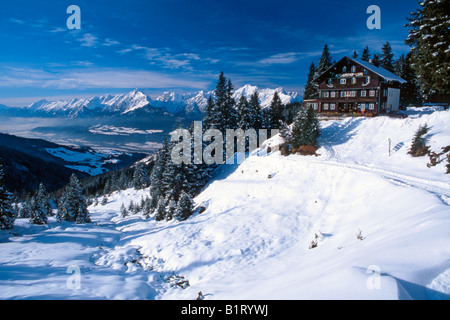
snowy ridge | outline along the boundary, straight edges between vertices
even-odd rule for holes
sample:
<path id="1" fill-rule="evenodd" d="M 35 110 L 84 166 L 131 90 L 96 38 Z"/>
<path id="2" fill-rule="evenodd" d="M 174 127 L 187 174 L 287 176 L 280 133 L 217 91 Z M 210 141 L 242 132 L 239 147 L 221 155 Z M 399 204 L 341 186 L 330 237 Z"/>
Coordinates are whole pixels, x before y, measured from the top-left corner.
<path id="1" fill-rule="evenodd" d="M 450 175 L 445 175 L 445 163 L 428 169 L 426 157 L 414 158 L 406 154 L 412 138 L 419 125 L 426 123 L 432 128 L 429 135 L 431 150 L 438 150 L 450 142 L 450 111 L 414 113 L 407 120 L 382 117 L 372 119 L 352 118 L 322 122 L 323 132 L 318 157 L 282 156 L 277 152 L 265 155 L 256 151 L 240 165 L 223 165 L 215 178 L 195 199 L 197 212 L 186 221 L 156 222 L 153 218 L 147 219 L 138 214 L 121 217 L 119 213 L 122 204 L 136 203 L 149 194 L 148 189 L 138 191 L 131 189 L 113 193 L 105 205 L 89 206 L 93 223 L 87 225 L 59 224 L 52 218 L 47 226 L 30 226 L 26 220 L 17 219 L 16 235 L 0 243 L 0 272 L 5 275 L 0 280 L 0 298 L 107 299 L 195 299 L 201 290 L 207 300 L 225 300 L 358 299 L 450 299 L 450 221 L 448 196 L 450 192 Z M 81 289 L 74 290 L 67 287 L 67 267 L 72 265 L 81 267 Z M 277 137 L 267 141 L 262 148 L 273 147 L 281 140 Z M 387 138 L 395 145 L 404 144 L 389 155 Z M 313 240 L 318 244 L 315 249 L 309 249 Z M 201 215 L 198 211 L 202 205 L 206 209 Z M 36 281 L 44 276 L 46 281 Z"/>
<path id="2" fill-rule="evenodd" d="M 59 117 L 71 117 L 69 118 L 108 115 L 125 115 L 146 107 L 161 109 L 172 114 L 200 114 L 206 112 L 207 101 L 210 96 L 214 98 L 214 91 L 200 91 L 191 93 L 181 94 L 171 91 L 165 92 L 154 100 L 147 94 L 142 91 L 136 89 L 126 94 L 109 95 L 84 99 L 79 99 L 52 101 L 41 100 L 21 110 L 35 114 L 41 114 Z M 254 92 L 258 91 L 262 107 L 265 108 L 269 107 L 275 93 L 277 91 L 284 105 L 296 101 L 301 101 L 301 96 L 297 93 L 287 93 L 283 88 L 271 89 L 260 89 L 256 86 L 246 85 L 235 91 L 233 96 L 237 101 L 243 94 L 248 100 Z"/>

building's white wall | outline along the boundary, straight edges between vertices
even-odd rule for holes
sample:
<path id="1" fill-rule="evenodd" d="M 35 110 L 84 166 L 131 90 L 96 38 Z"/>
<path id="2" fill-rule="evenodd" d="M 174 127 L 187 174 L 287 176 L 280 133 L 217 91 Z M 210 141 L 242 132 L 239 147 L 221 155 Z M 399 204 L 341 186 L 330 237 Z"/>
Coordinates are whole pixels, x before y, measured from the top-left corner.
<path id="1" fill-rule="evenodd" d="M 400 89 L 392 88 L 388 88 L 388 92 L 387 103 L 386 108 L 387 112 L 394 112 L 399 111 L 400 93 Z"/>

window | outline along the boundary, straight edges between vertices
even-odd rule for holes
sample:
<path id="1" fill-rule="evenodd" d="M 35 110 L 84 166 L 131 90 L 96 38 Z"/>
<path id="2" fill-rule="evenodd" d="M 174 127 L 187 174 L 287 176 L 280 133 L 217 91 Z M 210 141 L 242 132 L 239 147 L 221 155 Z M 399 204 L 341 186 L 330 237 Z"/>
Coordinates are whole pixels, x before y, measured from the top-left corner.
<path id="1" fill-rule="evenodd" d="M 345 65 L 342 70 L 342 73 L 347 73 L 347 68 Z"/>
<path id="2" fill-rule="evenodd" d="M 356 82 L 357 82 L 355 77 L 353 78 L 352 78 L 351 82 L 352 84 L 356 84 Z"/>
<path id="3" fill-rule="evenodd" d="M 346 79 L 345 78 L 340 80 L 340 84 L 346 84 Z"/>
<path id="4" fill-rule="evenodd" d="M 333 98 L 336 97 L 336 92 L 332 91 L 331 94 L 332 99 Z"/>
<path id="5" fill-rule="evenodd" d="M 367 104 L 363 103 L 360 105 L 361 109 L 361 110 L 365 110 L 366 109 L 366 105 Z"/>
<path id="6" fill-rule="evenodd" d="M 341 97 L 346 97 L 346 91 L 341 91 L 340 94 Z"/>
<path id="7" fill-rule="evenodd" d="M 332 103 L 331 105 L 330 103 L 330 110 L 335 110 L 336 108 L 336 104 Z"/>
<path id="8" fill-rule="evenodd" d="M 366 97 L 367 94 L 366 90 L 362 90 L 360 95 L 362 96 L 360 97 Z"/>
<path id="9" fill-rule="evenodd" d="M 370 90 L 369 94 L 371 98 L 372 97 L 375 97 L 375 90 Z"/>
<path id="10" fill-rule="evenodd" d="M 353 73 L 357 72 L 356 71 L 356 66 L 352 66 L 351 71 Z"/>
<path id="11" fill-rule="evenodd" d="M 374 103 L 370 103 L 369 106 L 369 110 L 374 110 L 375 104 Z"/>
<path id="12" fill-rule="evenodd" d="M 365 69 L 364 68 L 363 74 L 366 75 L 368 74 L 368 71 Z"/>
<path id="13" fill-rule="evenodd" d="M 387 97 L 388 92 L 387 92 L 386 88 L 384 91 L 383 89 L 383 96 L 386 97 Z"/>
<path id="14" fill-rule="evenodd" d="M 354 91 L 349 91 L 349 96 L 352 97 L 356 97 L 356 91 L 352 90 Z"/>
<path id="15" fill-rule="evenodd" d="M 328 103 L 324 103 L 323 108 L 325 109 L 323 110 L 328 110 L 329 108 L 329 104 Z"/>
<path id="16" fill-rule="evenodd" d="M 322 97 L 327 98 L 329 97 L 329 92 L 328 91 L 324 91 L 323 93 L 322 91 Z"/>

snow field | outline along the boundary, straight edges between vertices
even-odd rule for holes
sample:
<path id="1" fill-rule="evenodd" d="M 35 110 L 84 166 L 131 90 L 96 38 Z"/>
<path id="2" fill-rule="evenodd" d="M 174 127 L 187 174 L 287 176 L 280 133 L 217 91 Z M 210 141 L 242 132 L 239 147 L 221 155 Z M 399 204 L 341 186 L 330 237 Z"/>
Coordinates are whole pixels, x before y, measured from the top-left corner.
<path id="1" fill-rule="evenodd" d="M 93 223 L 88 225 L 58 223 L 51 218 L 47 226 L 33 226 L 21 218 L 16 222 L 15 237 L 1 232 L 0 237 L 0 299 L 195 299 L 199 290 L 209 299 L 239 300 L 244 299 L 450 299 L 450 293 L 450 176 L 445 174 L 445 163 L 427 169 L 427 158 L 413 158 L 406 154 L 415 131 L 425 122 L 432 127 L 430 134 L 431 149 L 436 150 L 450 144 L 450 111 L 413 114 L 409 119 L 394 119 L 383 117 L 372 119 L 353 118 L 323 122 L 320 157 L 282 156 L 278 152 L 260 157 L 256 151 L 243 164 L 222 166 L 218 175 L 195 200 L 197 208 L 204 206 L 207 210 L 184 221 L 155 222 L 152 218 L 147 220 L 138 214 L 120 218 L 120 208 L 123 203 L 127 208 L 130 201 L 137 203 L 148 194 L 148 189 L 138 191 L 131 189 L 113 193 L 106 204 L 89 207 Z M 80 266 L 81 288 L 76 291 L 67 287 L 68 266 Z M 403 142 L 403 146 L 389 156 L 387 137 L 392 139 L 392 146 Z M 313 249 L 308 248 L 317 235 L 318 246 Z M 273 145 L 280 141 L 277 137 L 265 143 Z M 363 240 L 356 239 L 360 230 Z"/>

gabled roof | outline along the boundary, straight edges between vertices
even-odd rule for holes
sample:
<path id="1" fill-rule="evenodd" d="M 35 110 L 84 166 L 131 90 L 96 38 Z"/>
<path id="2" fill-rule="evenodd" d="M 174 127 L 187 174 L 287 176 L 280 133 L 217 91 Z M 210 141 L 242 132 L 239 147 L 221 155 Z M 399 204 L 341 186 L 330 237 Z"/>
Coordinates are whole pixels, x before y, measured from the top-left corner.
<path id="1" fill-rule="evenodd" d="M 360 60 L 362 59 L 353 58 L 345 56 L 340 60 L 336 64 L 347 58 L 348 59 L 362 66 L 383 78 L 384 79 L 388 81 L 396 81 L 400 83 L 405 83 L 408 82 L 389 71 L 381 67 L 377 67 L 374 65 L 366 61 Z M 316 78 L 319 78 L 324 74 L 334 67 L 334 65 L 331 67 L 321 75 Z"/>

